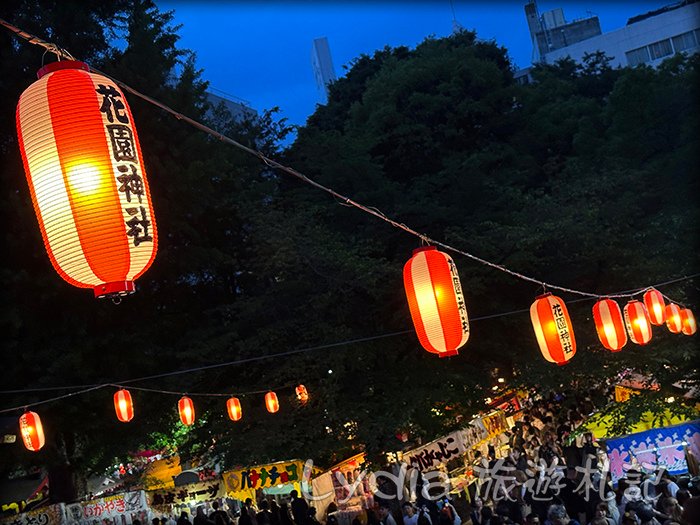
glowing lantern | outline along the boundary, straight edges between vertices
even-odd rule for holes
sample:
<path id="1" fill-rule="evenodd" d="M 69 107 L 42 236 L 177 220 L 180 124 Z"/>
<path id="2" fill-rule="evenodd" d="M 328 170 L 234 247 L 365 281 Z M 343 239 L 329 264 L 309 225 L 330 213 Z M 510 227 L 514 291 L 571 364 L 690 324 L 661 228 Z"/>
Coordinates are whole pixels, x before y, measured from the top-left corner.
<path id="1" fill-rule="evenodd" d="M 31 451 L 38 451 L 44 446 L 45 440 L 42 423 L 38 414 L 31 411 L 26 411 L 19 419 L 20 434 L 21 434 L 25 447 Z"/>
<path id="2" fill-rule="evenodd" d="M 694 335 L 697 330 L 696 322 L 694 316 L 694 315 L 690 309 L 685 308 L 680 311 L 682 326 L 682 333 L 686 335 Z"/>
<path id="3" fill-rule="evenodd" d="M 414 326 L 421 345 L 426 350 L 442 357 L 457 355 L 457 350 L 465 344 L 469 336 L 469 324 L 464 297 L 456 267 L 450 256 L 439 251 L 434 247 L 424 247 L 414 250 L 412 258 L 404 266 L 403 274 L 405 289 Z"/>
<path id="4" fill-rule="evenodd" d="M 643 296 L 643 300 L 648 313 L 651 324 L 656 325 L 662 325 L 664 322 L 666 317 L 665 310 L 665 302 L 661 293 L 652 288 L 645 292 Z"/>
<path id="5" fill-rule="evenodd" d="M 121 389 L 114 394 L 114 404 L 117 417 L 120 422 L 127 422 L 131 421 L 134 415 L 133 404 L 131 396 L 129 391 L 125 389 Z"/>
<path id="6" fill-rule="evenodd" d="M 624 309 L 624 314 L 625 322 L 628 334 L 631 341 L 636 344 L 643 345 L 647 344 L 652 339 L 652 329 L 647 310 L 643 303 L 639 301 L 634 300 L 628 302 Z"/>
<path id="7" fill-rule="evenodd" d="M 564 366 L 576 353 L 576 344 L 573 329 L 567 309 L 563 301 L 549 292 L 536 298 L 530 309 L 531 319 L 539 347 L 546 360 Z"/>
<path id="8" fill-rule="evenodd" d="M 596 328 L 599 338 L 604 347 L 614 352 L 618 351 L 627 344 L 627 335 L 625 329 L 625 325 L 619 305 L 614 300 L 606 299 L 602 299 L 593 306 L 593 315 Z"/>
<path id="9" fill-rule="evenodd" d="M 195 420 L 195 412 L 193 403 L 191 399 L 187 396 L 183 396 L 178 403 L 178 410 L 180 419 L 183 425 L 188 426 L 192 425 Z"/>
<path id="10" fill-rule="evenodd" d="M 154 259 L 157 246 L 157 232 L 143 160 L 133 118 L 124 96 L 117 86 L 107 78 L 90 72 L 86 64 L 74 61 L 59 61 L 42 68 L 38 73 L 39 80 L 26 89 L 19 99 L 16 115 L 19 143 L 32 200 L 46 249 L 53 266 L 63 279 L 77 287 L 92 288 L 96 297 L 126 295 L 135 291 L 134 281 L 146 271 Z"/>
<path id="11" fill-rule="evenodd" d="M 305 386 L 301 384 L 295 388 L 295 392 L 298 400 L 303 404 L 304 404 L 308 401 L 309 397 L 308 392 Z"/>
<path id="12" fill-rule="evenodd" d="M 666 306 L 666 323 L 668 330 L 672 333 L 676 334 L 681 332 L 682 328 L 681 310 L 679 306 L 673 303 Z"/>
<path id="13" fill-rule="evenodd" d="M 279 409 L 279 404 L 278 399 L 276 393 L 271 391 L 265 394 L 265 404 L 268 412 L 272 413 L 276 413 Z"/>
<path id="14" fill-rule="evenodd" d="M 242 416 L 242 408 L 239 399 L 235 397 L 232 397 L 228 399 L 226 404 L 229 417 L 232 421 L 239 421 Z"/>

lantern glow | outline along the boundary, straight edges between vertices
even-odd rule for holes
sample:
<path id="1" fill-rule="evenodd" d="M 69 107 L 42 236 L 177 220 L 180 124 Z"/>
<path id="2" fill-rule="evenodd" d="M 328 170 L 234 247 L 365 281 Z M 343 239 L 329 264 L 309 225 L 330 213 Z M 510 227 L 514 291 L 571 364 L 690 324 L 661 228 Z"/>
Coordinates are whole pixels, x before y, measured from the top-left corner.
<path id="1" fill-rule="evenodd" d="M 193 403 L 191 399 L 187 396 L 183 396 L 178 403 L 178 410 L 180 419 L 183 425 L 190 426 L 194 423 L 195 419 L 195 412 Z"/>
<path id="2" fill-rule="evenodd" d="M 621 350 L 627 344 L 627 335 L 625 329 L 625 325 L 619 305 L 614 300 L 608 299 L 602 299 L 595 304 L 593 308 L 593 315 L 595 324 L 599 339 L 605 348 L 614 352 Z"/>
<path id="3" fill-rule="evenodd" d="M 640 345 L 645 345 L 652 339 L 652 329 L 648 313 L 644 303 L 634 300 L 628 302 L 624 309 L 624 317 L 627 330 L 630 340 L 634 343 Z"/>
<path id="4" fill-rule="evenodd" d="M 19 419 L 20 434 L 22 438 L 25 447 L 31 451 L 38 451 L 45 445 L 45 438 L 42 424 L 38 414 L 31 411 L 26 411 Z"/>
<path id="5" fill-rule="evenodd" d="M 672 333 L 677 334 L 681 332 L 682 330 L 681 309 L 677 304 L 671 303 L 666 306 L 666 323 L 668 330 Z"/>
<path id="6" fill-rule="evenodd" d="M 154 259 L 157 247 L 157 233 L 141 151 L 132 115 L 123 94 L 112 80 L 90 72 L 86 64 L 74 61 L 58 61 L 39 70 L 39 79 L 25 90 L 18 103 L 16 117 L 19 142 L 32 201 L 47 252 L 54 267 L 61 277 L 74 286 L 92 288 L 96 297 L 127 295 L 135 290 L 134 281 L 148 269 Z"/>
<path id="7" fill-rule="evenodd" d="M 683 308 L 680 313 L 682 325 L 682 333 L 689 336 L 695 334 L 697 330 L 696 319 L 695 321 L 694 315 L 690 309 Z"/>
<path id="8" fill-rule="evenodd" d="M 531 319 L 533 327 L 540 350 L 547 361 L 562 365 L 567 363 L 576 353 L 576 344 L 573 329 L 567 308 L 562 300 L 550 293 L 546 293 L 535 300 L 530 309 Z"/>
<path id="9" fill-rule="evenodd" d="M 242 416 L 242 408 L 239 399 L 235 397 L 232 397 L 227 400 L 226 407 L 227 405 L 227 411 L 229 418 L 233 421 L 239 421 Z"/>
<path id="10" fill-rule="evenodd" d="M 295 392 L 298 400 L 299 400 L 301 404 L 305 404 L 308 401 L 309 397 L 308 392 L 306 388 L 302 383 L 295 388 Z"/>
<path id="11" fill-rule="evenodd" d="M 661 325 L 666 321 L 665 302 L 662 294 L 655 289 L 651 288 L 644 293 L 643 297 L 643 301 L 648 313 L 651 324 L 656 325 Z"/>
<path id="12" fill-rule="evenodd" d="M 469 325 L 464 296 L 455 264 L 449 255 L 439 251 L 434 247 L 425 247 L 414 250 L 412 258 L 406 263 L 403 270 L 404 284 L 413 323 L 420 343 L 425 350 L 443 357 L 458 355 L 458 349 L 467 342 L 469 335 Z"/>
<path id="13" fill-rule="evenodd" d="M 279 405 L 278 398 L 275 392 L 269 391 L 271 392 L 266 393 L 265 398 L 265 402 L 266 408 L 269 413 L 276 413 L 279 409 Z"/>
<path id="14" fill-rule="evenodd" d="M 115 410 L 118 420 L 122 422 L 128 422 L 132 420 L 134 415 L 133 404 L 130 392 L 125 389 L 121 389 L 114 394 L 114 402 Z"/>

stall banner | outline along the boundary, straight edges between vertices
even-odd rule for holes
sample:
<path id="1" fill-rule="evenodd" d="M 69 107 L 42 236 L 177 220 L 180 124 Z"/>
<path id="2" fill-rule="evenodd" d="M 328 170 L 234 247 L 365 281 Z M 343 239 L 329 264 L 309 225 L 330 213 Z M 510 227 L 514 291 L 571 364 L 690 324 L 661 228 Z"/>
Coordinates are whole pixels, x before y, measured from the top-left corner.
<path id="1" fill-rule="evenodd" d="M 0 518 L 0 525 L 63 525 L 65 522 L 65 504 L 61 503 L 44 507 L 34 510 L 26 512 L 10 517 L 4 518 Z"/>
<path id="2" fill-rule="evenodd" d="M 489 438 L 496 436 L 505 432 L 508 430 L 505 413 L 501 411 L 495 412 L 482 418 L 483 425 L 488 433 Z"/>
<path id="3" fill-rule="evenodd" d="M 624 476 L 631 467 L 640 468 L 646 472 L 651 472 L 663 467 L 672 475 L 682 474 L 688 471 L 685 455 L 685 445 L 689 448 L 693 454 L 698 454 L 700 450 L 700 419 L 690 422 L 668 427 L 649 430 L 606 441 L 607 454 L 611 476 L 614 483 Z"/>
<path id="4" fill-rule="evenodd" d="M 212 480 L 214 481 L 192 483 L 169 489 L 164 489 L 147 492 L 147 501 L 152 506 L 160 506 L 187 503 L 195 503 L 204 502 L 213 499 L 222 498 L 227 495 L 223 484 L 220 480 Z"/>
<path id="5" fill-rule="evenodd" d="M 303 475 L 304 462 L 295 459 L 295 461 L 281 462 L 268 465 L 258 466 L 240 470 L 234 470 L 223 473 L 222 477 L 224 481 L 225 489 L 229 494 L 234 493 L 243 493 L 248 494 L 253 493 L 253 496 L 248 496 L 254 498 L 254 490 L 268 488 L 281 484 L 294 483 L 300 483 Z"/>
<path id="6" fill-rule="evenodd" d="M 148 511 L 148 508 L 144 491 L 133 491 L 82 502 L 66 505 L 67 525 L 82 525 L 103 524 L 105 519 L 117 519 L 121 522 L 132 523 L 134 518 L 139 518 L 142 522 Z"/>
<path id="7" fill-rule="evenodd" d="M 463 439 L 463 433 L 460 429 L 442 438 L 438 439 L 418 448 L 403 454 L 403 460 L 409 467 L 413 466 L 421 470 L 425 470 L 432 469 L 464 453 L 466 449 Z"/>
<path id="8" fill-rule="evenodd" d="M 481 418 L 476 418 L 470 422 L 470 425 L 462 430 L 462 436 L 465 449 L 467 449 L 475 446 L 482 441 L 488 438 L 489 434 Z"/>

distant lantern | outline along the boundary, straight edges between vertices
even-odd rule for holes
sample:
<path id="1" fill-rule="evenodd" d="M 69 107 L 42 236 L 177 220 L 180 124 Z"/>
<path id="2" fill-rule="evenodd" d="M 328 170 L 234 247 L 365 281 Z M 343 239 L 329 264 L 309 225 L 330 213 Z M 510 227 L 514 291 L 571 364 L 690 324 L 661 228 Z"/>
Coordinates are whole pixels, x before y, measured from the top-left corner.
<path id="1" fill-rule="evenodd" d="M 178 403 L 178 410 L 180 419 L 183 425 L 190 426 L 194 423 L 195 419 L 195 411 L 193 403 L 191 399 L 187 396 L 183 396 Z"/>
<path id="2" fill-rule="evenodd" d="M 443 357 L 458 355 L 458 349 L 467 342 L 469 335 L 469 324 L 464 296 L 455 264 L 449 255 L 439 251 L 434 247 L 424 247 L 414 250 L 412 258 L 405 264 L 403 272 L 405 289 L 414 326 L 419 340 L 424 349 Z"/>
<path id="3" fill-rule="evenodd" d="M 662 294 L 655 289 L 651 288 L 644 293 L 643 297 L 643 301 L 648 313 L 651 324 L 656 325 L 662 325 L 666 319 L 665 308 L 665 302 Z"/>
<path id="4" fill-rule="evenodd" d="M 131 395 L 129 391 L 125 389 L 119 389 L 114 395 L 114 406 L 118 420 L 122 422 L 127 422 L 131 421 L 134 415 L 133 404 Z"/>
<path id="5" fill-rule="evenodd" d="M 157 235 L 150 194 L 134 120 L 123 94 L 115 83 L 105 77 L 90 72 L 86 64 L 75 61 L 60 61 L 48 65 L 37 72 L 39 79 L 26 89 L 19 99 L 16 115 L 19 143 L 34 208 L 47 252 L 54 267 L 61 277 L 74 286 L 93 289 L 96 297 L 127 295 L 135 291 L 134 281 L 148 269 L 155 257 L 157 246 Z"/>
<path id="6" fill-rule="evenodd" d="M 308 401 L 309 397 L 308 392 L 306 388 L 302 383 L 295 388 L 295 391 L 297 398 L 300 402 L 300 403 L 304 404 Z"/>
<path id="7" fill-rule="evenodd" d="M 621 350 L 627 344 L 627 336 L 625 328 L 625 323 L 619 306 L 616 301 L 609 299 L 602 299 L 593 306 L 593 315 L 598 337 L 605 348 L 614 352 Z"/>
<path id="8" fill-rule="evenodd" d="M 647 310 L 643 303 L 636 300 L 628 302 L 624 309 L 624 317 L 627 330 L 630 340 L 634 343 L 640 345 L 645 345 L 652 339 L 652 328 Z"/>
<path id="9" fill-rule="evenodd" d="M 30 411 L 26 411 L 19 419 L 20 433 L 24 444 L 27 449 L 31 451 L 38 451 L 44 446 L 45 442 L 43 427 L 39 416 L 37 413 Z"/>
<path id="10" fill-rule="evenodd" d="M 676 334 L 682 332 L 682 327 L 681 310 L 679 306 L 673 303 L 666 306 L 666 323 L 668 330 L 672 333 Z"/>
<path id="11" fill-rule="evenodd" d="M 239 399 L 235 397 L 230 397 L 227 401 L 226 405 L 229 418 L 233 421 L 239 421 L 242 416 L 242 408 Z"/>
<path id="12" fill-rule="evenodd" d="M 265 398 L 265 404 L 268 412 L 272 413 L 276 413 L 279 409 L 279 405 L 278 398 L 275 392 L 269 391 L 271 392 L 266 393 Z"/>
<path id="13" fill-rule="evenodd" d="M 566 307 L 563 301 L 550 293 L 546 293 L 535 300 L 530 309 L 531 319 L 538 344 L 543 355 L 547 361 L 563 365 L 567 363 L 576 353 L 576 344 L 572 324 Z"/>
<path id="14" fill-rule="evenodd" d="M 682 326 L 682 333 L 686 335 L 694 335 L 697 330 L 696 319 L 695 321 L 694 315 L 690 309 L 685 308 L 680 311 Z"/>

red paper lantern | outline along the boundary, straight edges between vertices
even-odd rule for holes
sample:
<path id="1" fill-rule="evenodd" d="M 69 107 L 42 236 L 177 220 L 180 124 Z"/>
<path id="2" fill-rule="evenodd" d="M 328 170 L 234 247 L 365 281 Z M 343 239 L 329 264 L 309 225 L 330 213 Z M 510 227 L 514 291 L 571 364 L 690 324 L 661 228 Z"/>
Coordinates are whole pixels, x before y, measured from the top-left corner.
<path id="1" fill-rule="evenodd" d="M 26 411 L 19 419 L 20 434 L 21 434 L 23 442 L 26 448 L 31 451 L 38 451 L 45 445 L 45 438 L 42 424 L 38 414 L 31 411 Z"/>
<path id="2" fill-rule="evenodd" d="M 686 335 L 694 335 L 697 330 L 696 319 L 695 321 L 694 315 L 690 309 L 685 308 L 680 311 L 682 325 L 682 333 Z"/>
<path id="3" fill-rule="evenodd" d="M 539 347 L 546 360 L 564 366 L 576 353 L 576 344 L 574 334 L 568 311 L 563 300 L 549 293 L 537 297 L 530 309 L 531 319 Z"/>
<path id="4" fill-rule="evenodd" d="M 405 289 L 414 326 L 420 342 L 424 349 L 443 357 L 458 355 L 458 349 L 467 342 L 469 335 L 469 324 L 464 296 L 455 264 L 449 255 L 439 251 L 434 247 L 424 247 L 414 250 L 412 258 L 405 264 L 403 272 Z"/>
<path id="5" fill-rule="evenodd" d="M 666 306 L 666 323 L 668 330 L 672 333 L 676 334 L 681 332 L 683 327 L 681 316 L 681 310 L 679 306 L 673 303 Z"/>
<path id="6" fill-rule="evenodd" d="M 226 404 L 229 417 L 232 421 L 239 421 L 242 416 L 242 408 L 239 399 L 235 397 L 232 397 L 228 399 Z"/>
<path id="7" fill-rule="evenodd" d="M 662 294 L 653 288 L 645 292 L 643 296 L 643 300 L 648 313 L 651 324 L 656 325 L 662 325 L 665 320 L 665 302 Z"/>
<path id="8" fill-rule="evenodd" d="M 624 314 L 625 322 L 628 334 L 631 341 L 636 344 L 643 345 L 647 344 L 652 339 L 652 329 L 648 313 L 646 308 L 642 302 L 635 300 L 628 302 L 624 309 Z"/>
<path id="9" fill-rule="evenodd" d="M 38 73 L 39 80 L 30 85 L 20 97 L 16 114 L 19 143 L 33 204 L 48 255 L 54 267 L 61 277 L 74 286 L 93 289 L 96 297 L 126 295 L 135 291 L 134 281 L 146 271 L 155 257 L 157 246 L 157 232 L 143 160 L 133 118 L 123 93 L 111 80 L 91 72 L 85 63 L 73 61 L 59 61 L 42 68 Z"/>
<path id="10" fill-rule="evenodd" d="M 627 341 L 627 335 L 625 329 L 625 325 L 620 308 L 616 301 L 609 299 L 602 299 L 593 306 L 593 315 L 596 328 L 599 338 L 604 347 L 614 352 L 618 351 L 626 345 Z"/>
<path id="11" fill-rule="evenodd" d="M 183 425 L 190 426 L 194 423 L 195 419 L 195 411 L 193 403 L 191 399 L 187 396 L 183 396 L 178 403 L 178 410 L 180 419 Z"/>
<path id="12" fill-rule="evenodd" d="M 276 413 L 279 409 L 279 404 L 277 394 L 271 391 L 265 394 L 265 404 L 268 412 L 272 413 Z"/>
<path id="13" fill-rule="evenodd" d="M 118 420 L 122 422 L 127 422 L 131 421 L 134 415 L 132 398 L 129 391 L 125 389 L 121 389 L 114 394 L 114 406 Z"/>
<path id="14" fill-rule="evenodd" d="M 306 388 L 302 383 L 295 388 L 295 392 L 298 400 L 303 404 L 304 404 L 308 401 L 309 397 L 308 392 Z"/>

